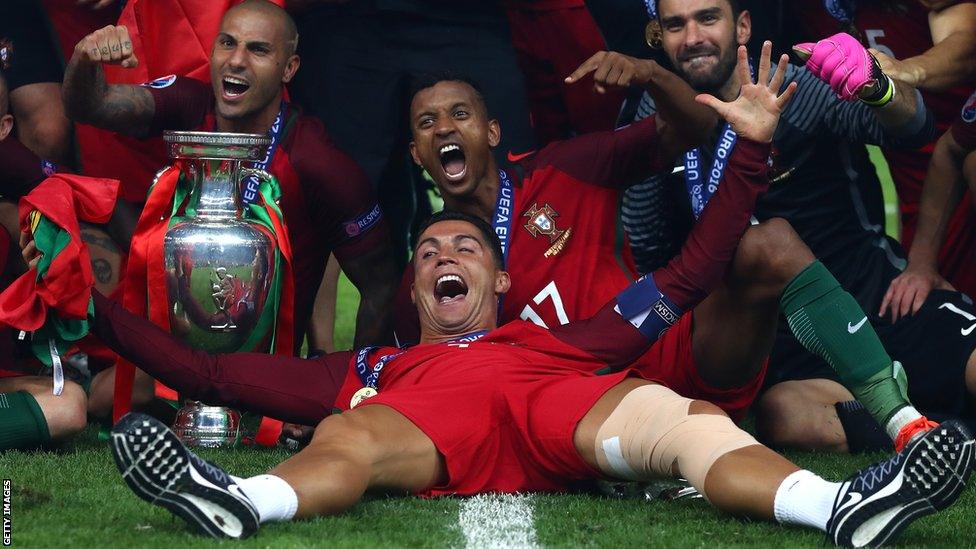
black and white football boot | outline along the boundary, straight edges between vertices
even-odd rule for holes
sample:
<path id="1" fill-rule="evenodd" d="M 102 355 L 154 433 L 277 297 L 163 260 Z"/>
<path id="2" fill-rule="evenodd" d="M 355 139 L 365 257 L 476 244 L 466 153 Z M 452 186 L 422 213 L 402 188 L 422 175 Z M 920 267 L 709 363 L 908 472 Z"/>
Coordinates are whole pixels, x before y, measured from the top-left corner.
<path id="1" fill-rule="evenodd" d="M 123 417 L 112 430 L 111 445 L 116 463 L 125 481 L 135 494 L 146 501 L 165 508 L 185 521 L 200 533 L 217 538 L 247 538 L 257 531 L 259 524 L 258 514 L 255 507 L 226 472 L 192 453 L 167 426 L 158 420 L 145 414 L 131 413 Z"/>
<path id="2" fill-rule="evenodd" d="M 974 466 L 974 442 L 971 433 L 958 421 L 946 421 L 921 436 L 901 452 L 888 459 L 860 471 L 842 483 L 827 525 L 827 537 L 833 544 L 850 547 L 876 547 L 884 544 L 893 538 L 914 520 L 946 508 L 952 504 L 963 491 Z"/>

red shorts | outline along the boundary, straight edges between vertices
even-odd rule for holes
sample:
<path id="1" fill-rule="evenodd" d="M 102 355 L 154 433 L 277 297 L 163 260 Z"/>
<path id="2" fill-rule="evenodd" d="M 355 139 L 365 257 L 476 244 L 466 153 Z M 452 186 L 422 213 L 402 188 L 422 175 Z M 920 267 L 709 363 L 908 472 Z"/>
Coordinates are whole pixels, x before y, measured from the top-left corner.
<path id="1" fill-rule="evenodd" d="M 363 402 L 360 406 L 385 405 L 399 412 L 425 433 L 445 458 L 448 481 L 418 494 L 422 496 L 469 495 L 488 492 L 509 493 L 532 491 L 565 491 L 573 480 L 598 478 L 602 476 L 583 460 L 574 444 L 574 433 L 579 422 L 605 392 L 635 373 L 631 369 L 601 377 L 538 354 L 538 360 L 513 362 L 507 359 L 502 369 L 474 362 L 454 361 L 449 371 L 440 370 L 434 379 L 428 368 L 418 368 L 406 379 L 398 380 L 395 386 Z M 508 353 L 507 346 L 499 346 L 498 353 Z M 355 386 L 354 372 L 349 380 Z"/>
<path id="2" fill-rule="evenodd" d="M 692 332 L 694 311 L 685 315 L 659 340 L 632 365 L 642 377 L 665 385 L 684 397 L 708 401 L 720 407 L 735 421 L 741 421 L 762 387 L 768 364 L 768 356 L 755 378 L 741 387 L 726 389 L 712 387 L 700 377 L 692 352 Z"/>

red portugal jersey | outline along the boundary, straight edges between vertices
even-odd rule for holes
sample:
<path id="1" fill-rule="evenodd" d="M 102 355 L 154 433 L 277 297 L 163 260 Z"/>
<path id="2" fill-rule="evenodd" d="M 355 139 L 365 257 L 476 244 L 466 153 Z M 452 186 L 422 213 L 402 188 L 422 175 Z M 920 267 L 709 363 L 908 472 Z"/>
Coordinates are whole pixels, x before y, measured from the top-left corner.
<path id="1" fill-rule="evenodd" d="M 648 341 L 608 306 L 596 319 L 547 330 L 526 322 L 515 321 L 482 336 L 475 334 L 447 343 L 419 345 L 403 350 L 395 348 L 364 349 L 350 356 L 348 372 L 335 400 L 336 409 L 378 404 L 388 406 L 404 415 L 431 439 L 445 459 L 449 481 L 420 494 L 429 496 L 491 492 L 564 491 L 571 480 L 594 477 L 592 469 L 583 462 L 572 441 L 576 425 L 606 391 L 637 372 L 625 370 L 608 375 L 595 375 L 596 371 L 609 365 L 621 366 L 647 346 Z M 354 397 L 363 392 L 363 377 L 376 372 L 378 393 L 365 401 Z"/>
<path id="2" fill-rule="evenodd" d="M 495 219 L 491 220 L 506 249 L 506 268 L 513 282 L 510 290 L 501 301 L 500 324 L 519 318 L 550 328 L 592 315 L 636 277 L 636 269 L 621 231 L 616 228 L 621 189 L 660 168 L 655 118 L 652 117 L 616 131 L 591 133 L 568 140 L 555 142 L 522 161 L 517 169 L 503 175 L 496 206 Z M 418 340 L 417 312 L 408 298 L 414 272 L 408 267 L 396 300 L 396 332 L 400 343 L 412 343 Z"/>
<path id="3" fill-rule="evenodd" d="M 852 21 L 866 44 L 897 59 L 904 59 L 923 54 L 933 46 L 928 20 L 929 10 L 915 0 L 892 2 L 876 0 L 859 1 Z M 939 257 L 939 271 L 959 290 L 970 295 L 976 295 L 976 217 L 968 191 L 957 208 L 947 228 L 946 239 Z M 935 141 L 920 150 L 884 151 L 897 189 L 902 223 L 902 245 L 909 250 L 916 229 L 921 192 Z M 823 38 L 847 29 L 826 11 L 821 0 L 800 0 L 796 8 L 797 20 L 804 28 L 809 37 Z M 971 90 L 965 87 L 957 87 L 945 92 L 921 92 L 925 102 L 935 116 L 939 136 L 945 132 L 959 113 L 959 109 Z"/>

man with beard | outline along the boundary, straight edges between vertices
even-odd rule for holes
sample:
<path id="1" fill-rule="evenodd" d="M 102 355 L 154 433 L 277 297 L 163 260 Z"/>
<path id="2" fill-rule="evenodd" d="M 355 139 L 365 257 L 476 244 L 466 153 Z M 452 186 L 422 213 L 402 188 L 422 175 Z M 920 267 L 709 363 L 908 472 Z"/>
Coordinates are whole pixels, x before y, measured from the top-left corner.
<path id="1" fill-rule="evenodd" d="M 877 311 L 889 283 L 906 264 L 898 244 L 885 236 L 879 217 L 880 187 L 862 144 L 869 141 L 889 148 L 922 146 L 930 137 L 932 121 L 917 92 L 906 84 L 894 82 L 870 64 L 866 52 L 849 37 L 837 36 L 814 45 L 801 45 L 804 52 L 813 54 L 814 66 L 824 80 L 836 82 L 833 88 L 802 67 L 790 66 L 787 75 L 799 84 L 797 100 L 787 108 L 773 141 L 777 166 L 770 192 L 760 200 L 756 213 L 758 219 L 785 218 L 806 244 L 786 250 L 787 255 L 812 253 L 836 276 L 864 311 Z M 857 392 L 831 361 L 812 354 L 800 327 L 803 319 L 784 311 L 787 322 L 780 323 L 766 382 L 767 391 L 759 401 L 757 423 L 760 435 L 773 444 L 852 451 L 885 445 L 885 437 L 879 435 L 877 413 L 866 414 L 861 404 L 871 412 L 874 404 Z M 966 318 L 955 312 L 973 310 L 961 294 L 951 294 L 922 308 L 924 313 L 892 325 L 874 313 L 836 323 L 836 338 L 860 333 L 874 325 L 895 363 L 896 374 L 902 375 L 900 365 L 908 372 L 908 395 L 926 413 L 961 413 L 965 400 L 964 372 L 976 346 L 976 340 L 958 332 Z M 663 1 L 657 5 L 664 49 L 681 75 L 697 89 L 725 96 L 737 86 L 729 52 L 748 41 L 751 32 L 749 15 L 734 0 Z M 683 162 L 686 175 L 693 163 L 712 166 L 714 141 L 709 146 L 687 153 Z M 629 231 L 642 232 L 642 221 L 632 213 L 624 221 Z M 635 187 L 628 199 L 639 199 L 642 187 Z M 828 50 L 834 56 L 827 64 L 821 62 Z M 862 402 L 834 406 L 856 397 Z M 841 78 L 842 71 L 850 71 L 851 78 Z"/>
<path id="2" fill-rule="evenodd" d="M 632 277 L 632 265 L 615 255 L 615 221 L 621 188 L 658 171 L 699 136 L 707 121 L 677 124 L 669 121 L 702 119 L 688 103 L 693 94 L 676 76 L 653 63 L 610 52 L 600 52 L 566 79 L 570 84 L 593 72 L 597 92 L 633 84 L 648 88 L 668 111 L 614 132 L 593 133 L 553 144 L 522 160 L 517 171 L 498 170 L 489 154 L 501 130 L 472 86 L 451 77 L 420 82 L 411 105 L 412 156 L 430 174 L 444 197 L 445 208 L 474 215 L 492 223 L 504 243 L 506 266 L 517 281 L 499 305 L 501 322 L 522 319 L 550 328 L 591 316 Z M 868 402 L 871 414 L 886 427 L 883 436 L 901 449 L 914 435 L 931 425 L 909 404 L 897 368 L 871 329 L 837 333 L 836 328 L 857 324 L 866 315 L 782 220 L 772 220 L 747 230 L 728 273 L 719 288 L 635 363 L 644 375 L 661 380 L 681 395 L 713 402 L 735 419 L 742 419 L 761 387 L 780 312 L 796 316 L 795 328 L 802 334 L 805 344 L 836 367 L 849 388 Z M 417 314 L 408 296 L 412 280 L 408 271 L 397 298 L 397 336 L 402 343 L 417 341 L 408 321 L 417 322 Z M 662 145 L 650 159 L 648 142 L 660 133 Z M 771 44 L 767 43 L 760 63 L 769 63 Z"/>
<path id="3" fill-rule="evenodd" d="M 77 121 L 138 137 L 160 134 L 163 130 L 194 129 L 209 131 L 270 134 L 274 142 L 266 169 L 276 176 L 282 188 L 280 203 L 293 253 L 295 285 L 295 352 L 301 347 L 317 289 L 331 250 L 362 296 L 357 321 L 356 344 L 384 342 L 390 338 L 390 300 L 396 285 L 387 230 L 371 186 L 358 166 L 333 144 L 319 121 L 303 115 L 284 98 L 284 88 L 299 68 L 299 57 L 294 54 L 298 38 L 293 21 L 284 10 L 265 0 L 248 0 L 231 9 L 225 15 L 211 53 L 211 86 L 191 79 L 170 76 L 139 86 L 106 84 L 102 63 L 111 63 L 132 68 L 137 62 L 125 27 L 108 26 L 82 39 L 66 69 L 64 99 L 69 115 Z M 104 413 L 108 399 L 102 398 L 98 409 Z M 93 392 L 103 385 L 95 379 Z M 111 371 L 104 379 L 111 384 Z M 146 388 L 145 378 L 137 387 Z"/>

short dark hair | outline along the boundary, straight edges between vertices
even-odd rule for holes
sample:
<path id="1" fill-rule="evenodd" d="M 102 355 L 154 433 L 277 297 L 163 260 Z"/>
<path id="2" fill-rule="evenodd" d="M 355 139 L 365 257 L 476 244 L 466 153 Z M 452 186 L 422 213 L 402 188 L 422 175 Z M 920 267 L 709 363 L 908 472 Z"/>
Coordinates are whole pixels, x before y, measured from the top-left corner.
<path id="1" fill-rule="evenodd" d="M 730 6 L 732 15 L 735 20 L 743 10 L 740 0 L 725 0 Z M 660 11 L 658 7 L 659 0 L 651 0 L 654 2 L 655 10 L 657 14 L 657 19 L 660 20 Z"/>
<path id="2" fill-rule="evenodd" d="M 500 239 L 493 229 L 487 222 L 480 218 L 459 211 L 446 209 L 432 215 L 425 221 L 421 225 L 416 234 L 417 239 L 430 227 L 436 223 L 448 221 L 462 221 L 474 225 L 479 231 L 490 249 L 494 259 L 496 267 L 501 270 L 504 270 L 504 256 Z M 413 247 L 416 253 L 417 242 L 416 241 Z"/>
<path id="3" fill-rule="evenodd" d="M 471 87 L 475 92 L 476 97 L 487 114 L 487 107 L 482 90 L 476 81 L 464 74 L 447 70 L 442 71 L 430 72 L 418 74 L 411 80 L 408 92 L 411 104 L 416 95 L 423 90 L 431 88 L 441 82 L 461 82 Z"/>

